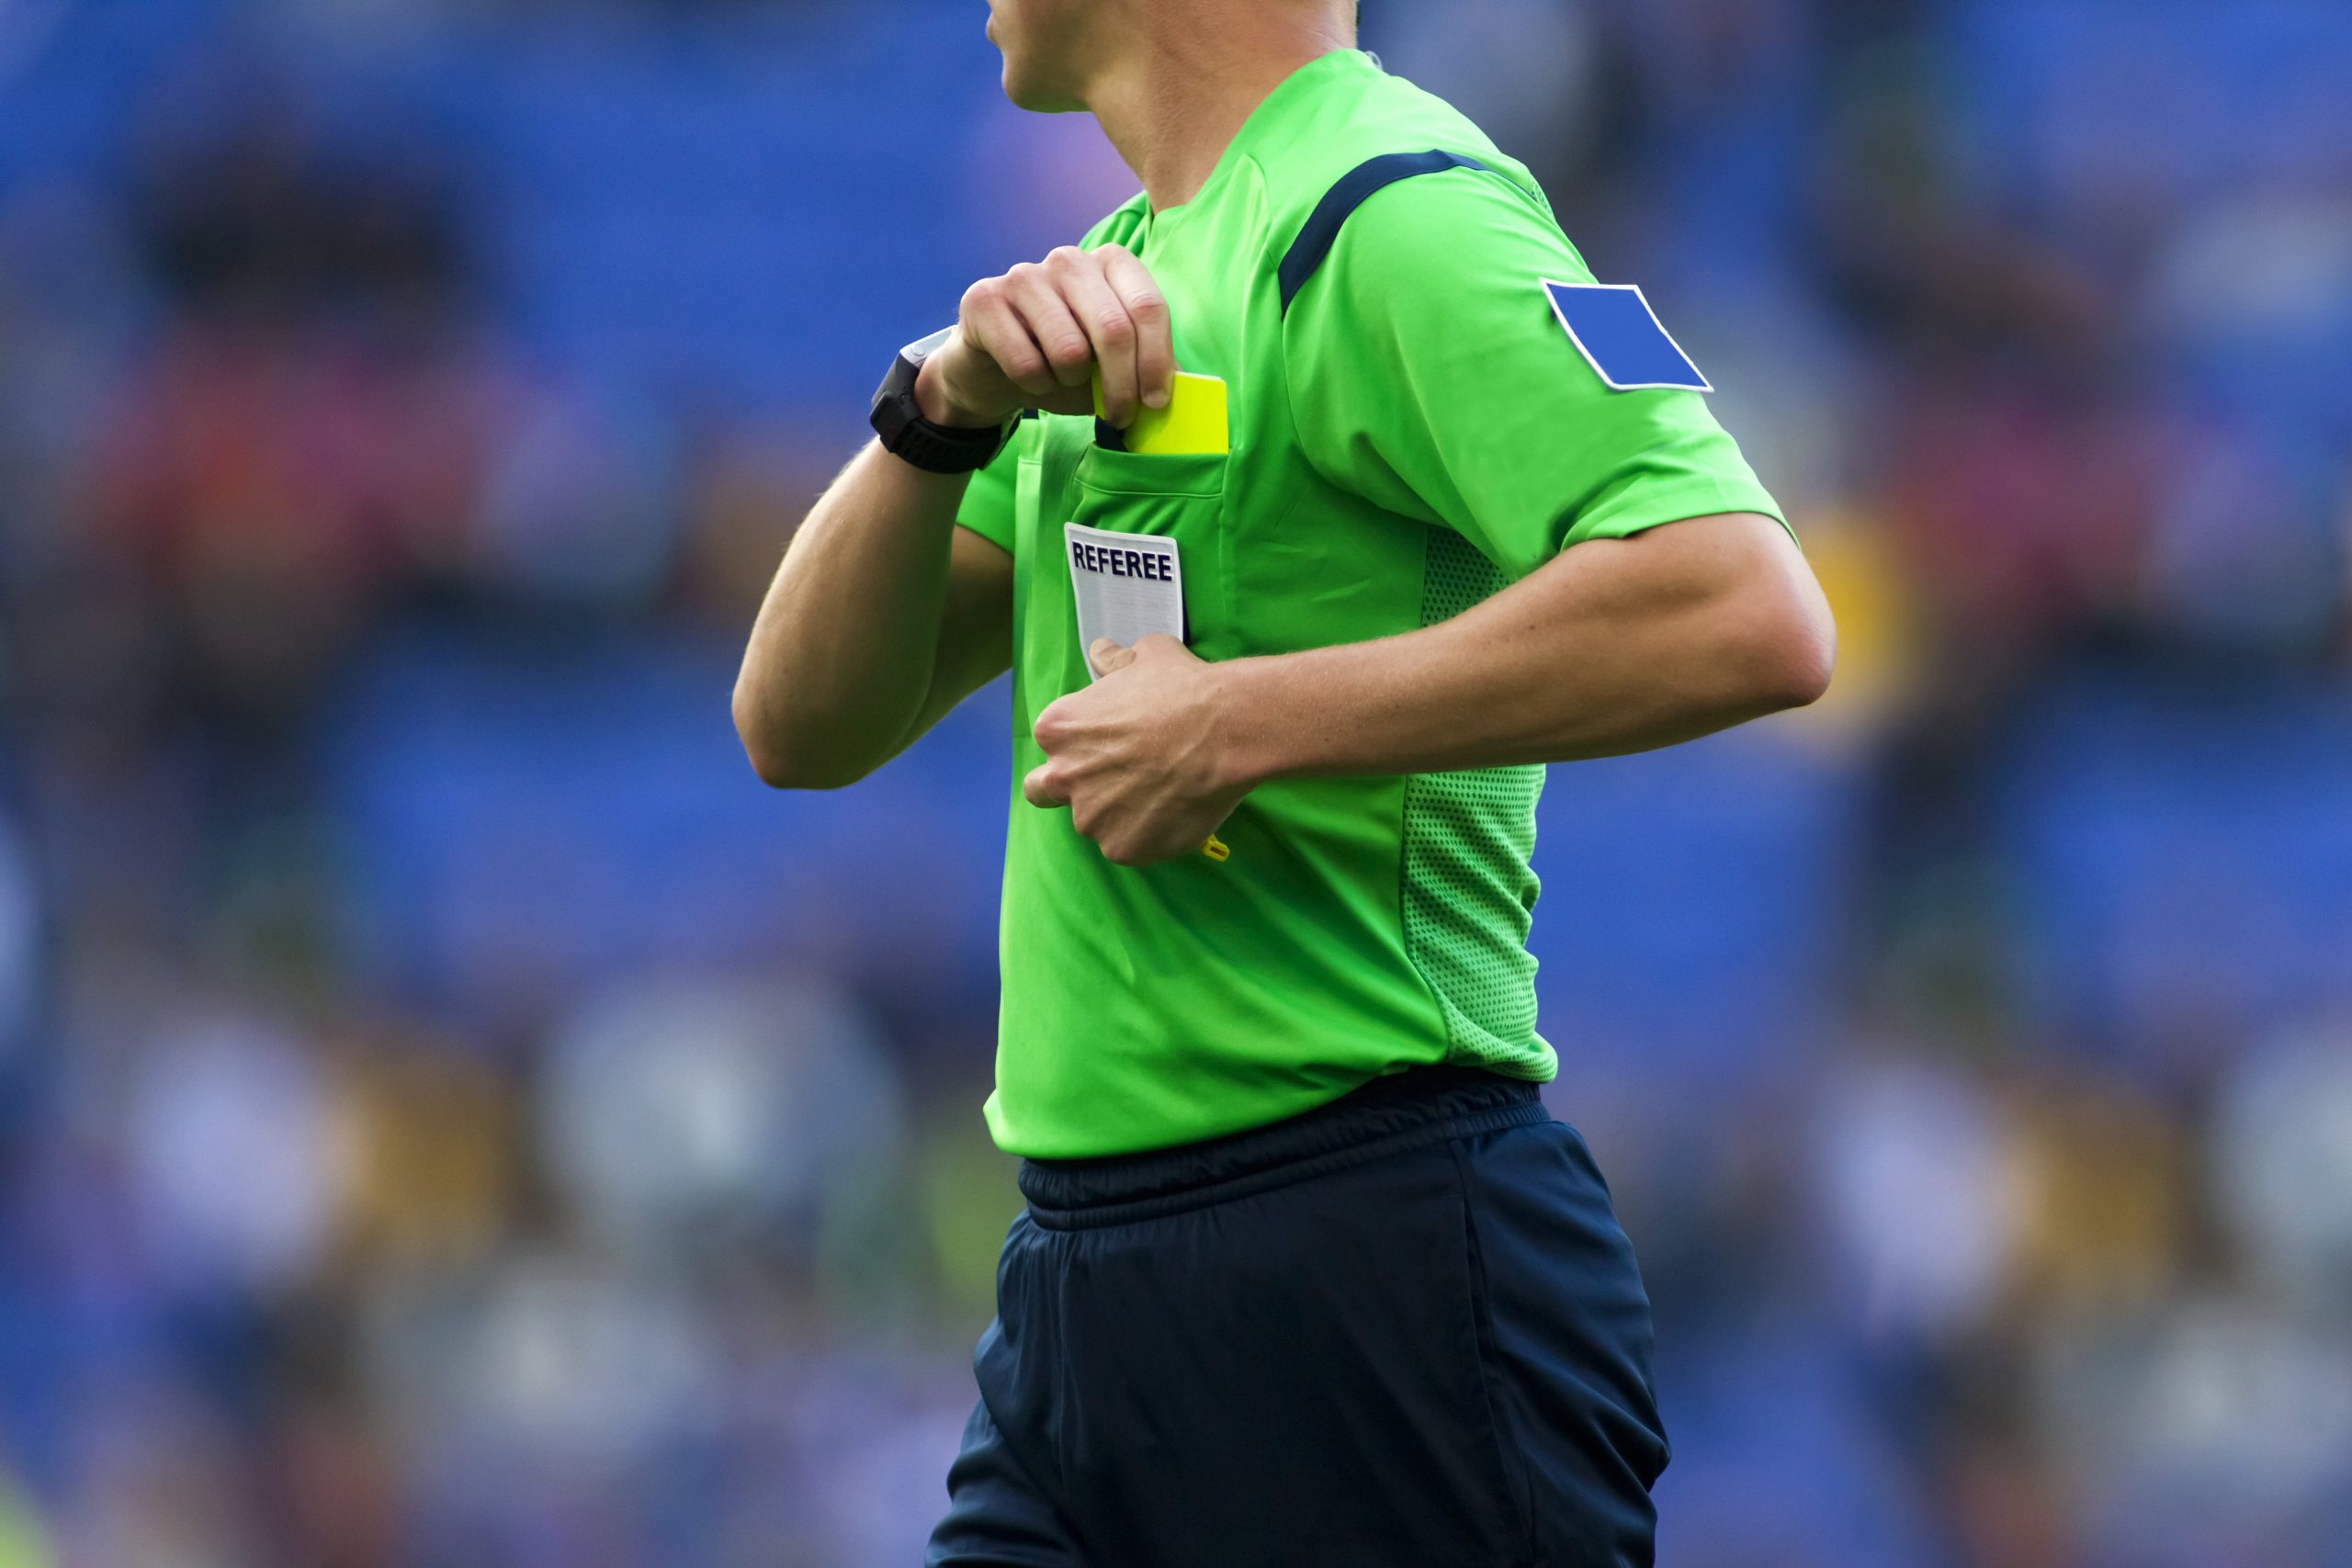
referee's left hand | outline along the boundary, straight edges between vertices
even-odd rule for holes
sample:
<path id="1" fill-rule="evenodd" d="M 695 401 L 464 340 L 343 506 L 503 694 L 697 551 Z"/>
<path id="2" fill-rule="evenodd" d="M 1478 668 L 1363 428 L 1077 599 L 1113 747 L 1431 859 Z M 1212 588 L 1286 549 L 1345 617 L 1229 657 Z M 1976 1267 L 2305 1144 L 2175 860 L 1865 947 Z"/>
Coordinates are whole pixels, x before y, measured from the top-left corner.
<path id="1" fill-rule="evenodd" d="M 1107 861 L 1135 866 L 1198 853 L 1247 793 L 1249 784 L 1227 777 L 1220 739 L 1214 670 L 1172 637 L 1153 634 L 1128 649 L 1099 637 L 1088 653 L 1101 679 L 1052 703 L 1036 716 L 1032 734 L 1048 759 L 1024 778 L 1023 795 L 1035 807 L 1069 808 L 1077 830 L 1096 841 Z"/>

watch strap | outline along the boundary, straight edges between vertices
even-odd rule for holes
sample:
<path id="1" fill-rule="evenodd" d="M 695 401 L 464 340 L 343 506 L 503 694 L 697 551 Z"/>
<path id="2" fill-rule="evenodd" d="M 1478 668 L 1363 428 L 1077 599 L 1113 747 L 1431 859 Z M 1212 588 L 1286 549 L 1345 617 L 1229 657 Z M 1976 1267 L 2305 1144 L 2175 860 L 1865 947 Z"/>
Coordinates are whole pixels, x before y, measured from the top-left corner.
<path id="1" fill-rule="evenodd" d="M 915 393 L 922 365 L 948 337 L 945 330 L 900 349 L 874 399 L 870 420 L 885 449 L 924 471 L 944 474 L 968 473 L 987 466 L 1001 452 L 1017 419 L 1010 418 L 996 427 L 961 427 L 940 424 L 923 417 Z"/>

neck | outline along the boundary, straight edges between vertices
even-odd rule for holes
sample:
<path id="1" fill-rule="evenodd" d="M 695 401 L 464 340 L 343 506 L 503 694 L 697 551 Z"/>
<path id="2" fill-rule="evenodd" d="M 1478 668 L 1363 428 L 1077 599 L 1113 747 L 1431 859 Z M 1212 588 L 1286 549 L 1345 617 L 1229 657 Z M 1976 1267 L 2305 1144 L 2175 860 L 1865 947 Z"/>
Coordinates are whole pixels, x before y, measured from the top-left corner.
<path id="1" fill-rule="evenodd" d="M 1204 185 L 1224 152 L 1252 111 L 1294 71 L 1326 53 L 1353 45 L 1352 29 L 1326 20 L 1295 18 L 1288 8 L 1254 2 L 1234 11 L 1231 26 L 1169 30 L 1167 36 L 1148 39 L 1134 58 L 1105 68 L 1085 96 L 1110 142 L 1142 183 L 1154 210 L 1162 210 L 1189 202 Z"/>

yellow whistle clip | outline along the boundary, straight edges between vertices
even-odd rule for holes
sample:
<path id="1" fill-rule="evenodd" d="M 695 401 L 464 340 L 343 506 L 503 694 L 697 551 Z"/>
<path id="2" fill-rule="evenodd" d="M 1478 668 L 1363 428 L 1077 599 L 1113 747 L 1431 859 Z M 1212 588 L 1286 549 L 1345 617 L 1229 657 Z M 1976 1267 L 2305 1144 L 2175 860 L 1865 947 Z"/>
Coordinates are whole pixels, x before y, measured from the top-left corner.
<path id="1" fill-rule="evenodd" d="M 1213 832 L 1203 847 L 1202 853 L 1214 862 L 1222 863 L 1228 859 L 1230 852 L 1229 847 Z"/>

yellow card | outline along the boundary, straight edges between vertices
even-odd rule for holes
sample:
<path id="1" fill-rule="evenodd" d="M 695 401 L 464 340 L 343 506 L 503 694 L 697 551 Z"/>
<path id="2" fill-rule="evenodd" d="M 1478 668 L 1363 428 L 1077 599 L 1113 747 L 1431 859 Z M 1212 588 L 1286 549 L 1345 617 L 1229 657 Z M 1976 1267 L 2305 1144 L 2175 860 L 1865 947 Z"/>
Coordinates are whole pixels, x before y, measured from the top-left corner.
<path id="1" fill-rule="evenodd" d="M 1219 378 L 1178 372 L 1173 378 L 1170 401 L 1164 410 L 1141 409 L 1123 434 L 1127 451 L 1149 455 L 1225 454 L 1229 450 L 1227 384 Z M 1092 383 L 1096 417 L 1103 416 L 1104 405 L 1099 375 Z"/>

